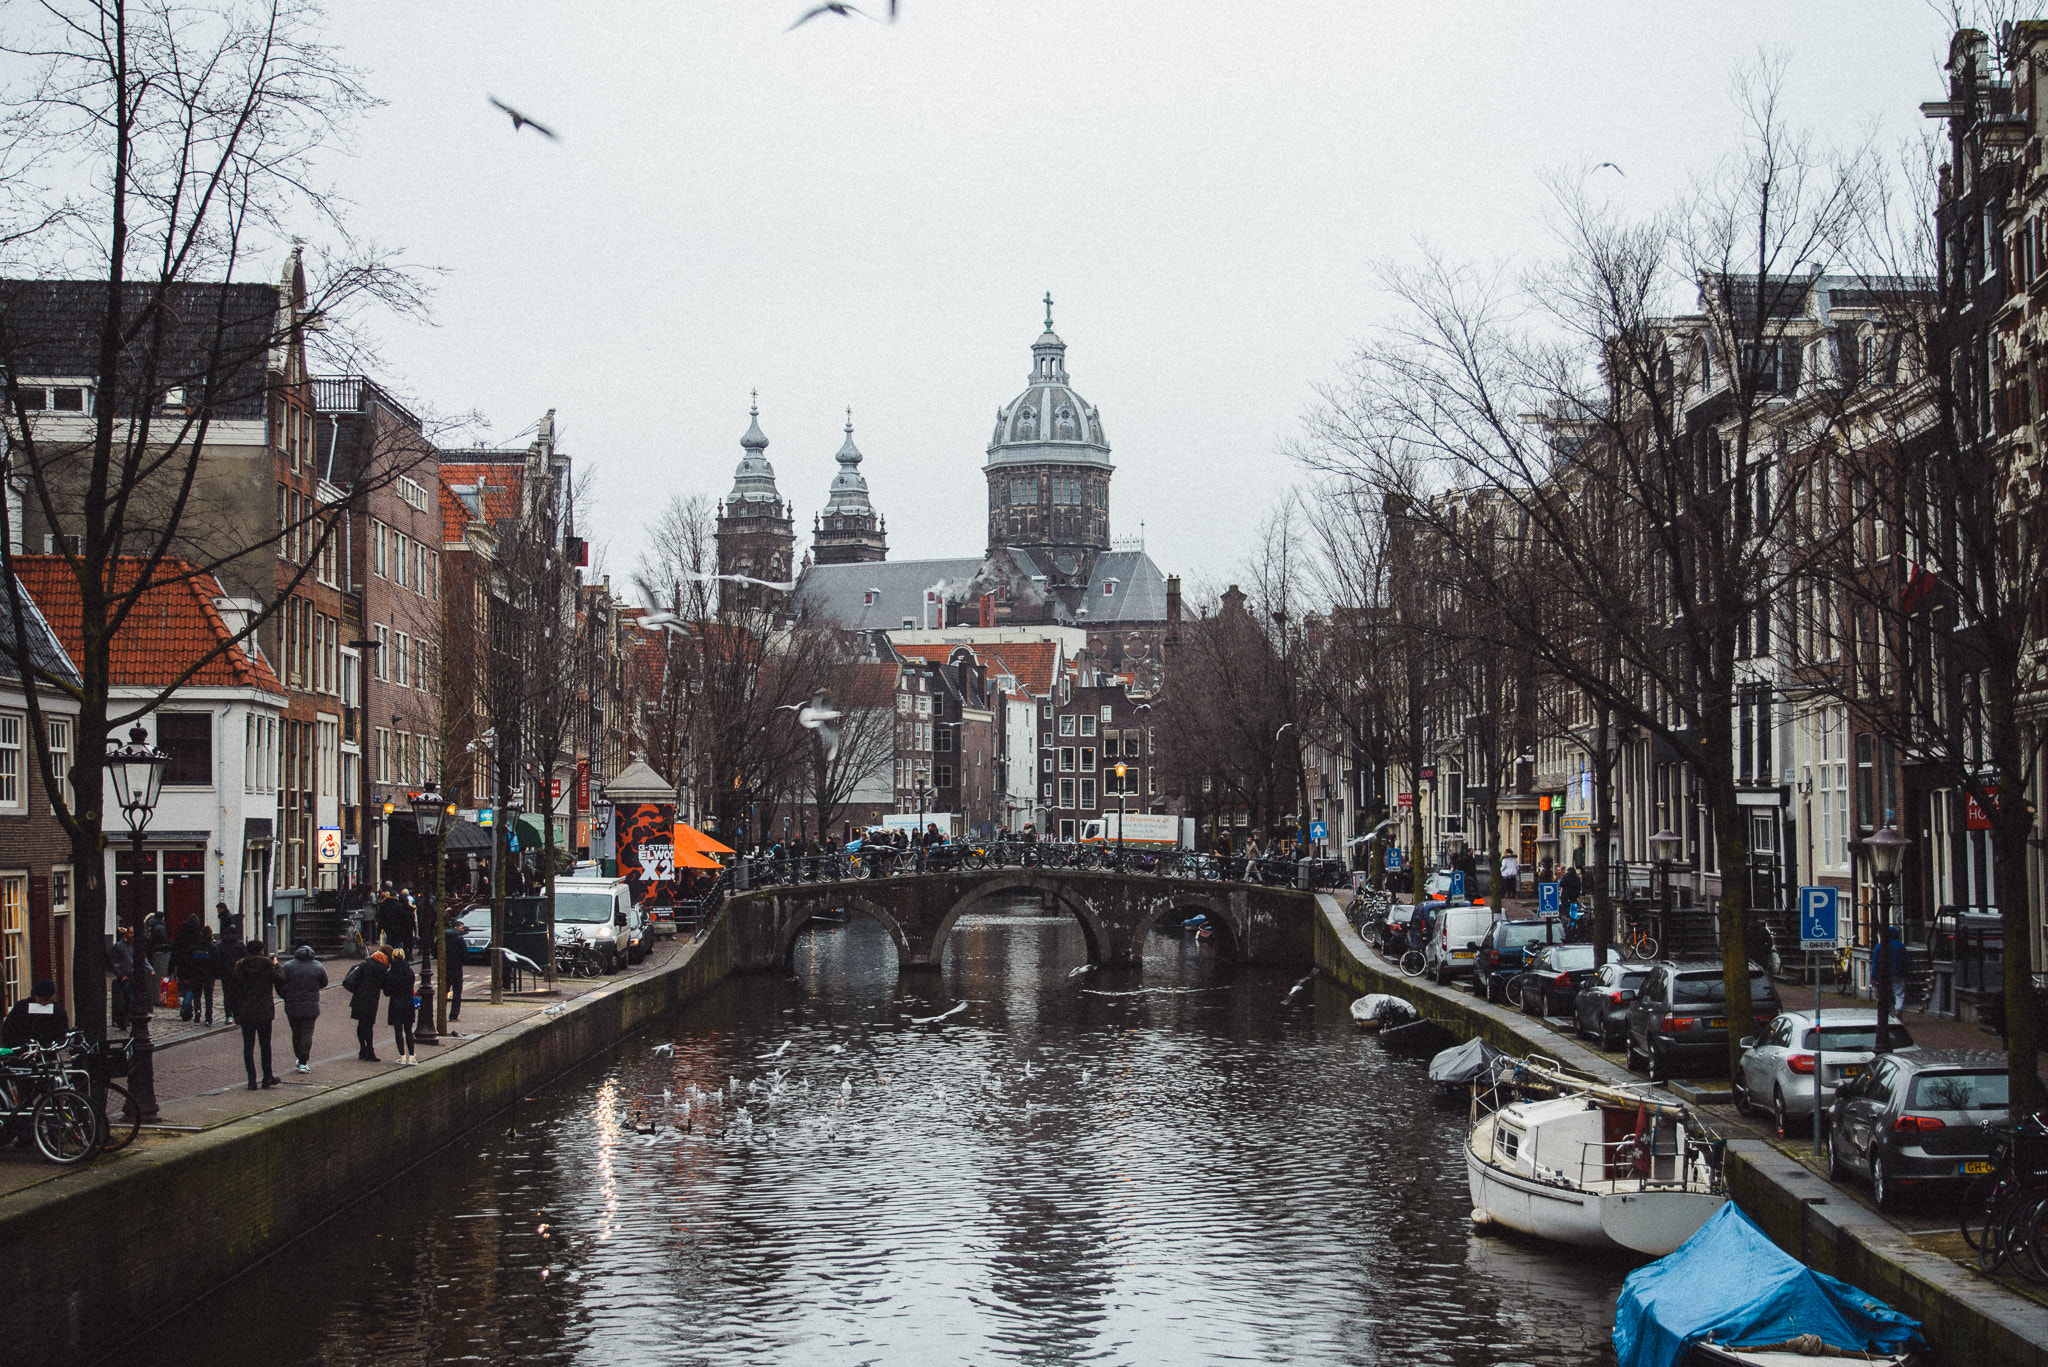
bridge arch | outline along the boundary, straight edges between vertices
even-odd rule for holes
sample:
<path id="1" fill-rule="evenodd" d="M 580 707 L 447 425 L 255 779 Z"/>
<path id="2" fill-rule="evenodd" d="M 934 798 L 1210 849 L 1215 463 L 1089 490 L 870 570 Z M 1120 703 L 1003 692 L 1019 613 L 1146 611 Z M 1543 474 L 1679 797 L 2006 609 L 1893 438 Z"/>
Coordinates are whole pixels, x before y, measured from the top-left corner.
<path id="1" fill-rule="evenodd" d="M 1023 870 L 995 872 L 977 882 L 948 907 L 936 924 L 930 944 L 931 962 L 936 965 L 940 960 L 952 928 L 960 917 L 1005 894 L 1022 891 L 1034 892 L 1074 917 L 1081 924 L 1090 963 L 1101 963 L 1119 951 L 1096 911 L 1084 900 L 1070 896 L 1073 890 L 1062 882 Z"/>
<path id="2" fill-rule="evenodd" d="M 867 897 L 835 888 L 830 894 L 803 899 L 779 934 L 777 961 L 786 968 L 794 968 L 796 941 L 817 913 L 840 907 L 879 924 L 888 932 L 897 952 L 899 969 L 912 964 L 914 952 L 911 941 L 899 919 L 885 907 Z"/>
<path id="3" fill-rule="evenodd" d="M 1241 932 L 1227 895 L 1203 891 L 1199 887 L 1171 886 L 1168 897 L 1159 904 L 1146 929 L 1181 921 L 1189 914 L 1200 912 L 1208 916 L 1208 924 L 1218 927 L 1223 942 L 1218 947 L 1219 954 L 1234 961 L 1243 956 Z"/>

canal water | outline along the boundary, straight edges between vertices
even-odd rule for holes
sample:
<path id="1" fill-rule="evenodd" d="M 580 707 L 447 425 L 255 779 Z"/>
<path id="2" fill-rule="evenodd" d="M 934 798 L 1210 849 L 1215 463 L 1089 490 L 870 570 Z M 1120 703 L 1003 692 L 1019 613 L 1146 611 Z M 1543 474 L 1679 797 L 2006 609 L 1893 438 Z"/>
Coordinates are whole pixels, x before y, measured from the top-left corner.
<path id="1" fill-rule="evenodd" d="M 231 1365 L 483 1362 L 592 1364 L 1001 1363 L 1579 1364 L 1613 1362 L 1607 1334 L 1626 1264 L 1472 1234 L 1461 1150 L 1463 1110 L 1432 1105 L 1421 1059 L 1390 1051 L 1349 1023 L 1346 994 L 1321 980 L 1288 1002 L 1295 975 L 1221 965 L 1191 934 L 1153 932 L 1142 968 L 1070 975 L 1086 951 L 1073 919 L 1025 907 L 961 920 L 940 974 L 898 975 L 891 940 L 871 922 L 813 929 L 797 942 L 795 976 L 739 978 L 522 1104 L 122 1352 L 127 1360 Z"/>

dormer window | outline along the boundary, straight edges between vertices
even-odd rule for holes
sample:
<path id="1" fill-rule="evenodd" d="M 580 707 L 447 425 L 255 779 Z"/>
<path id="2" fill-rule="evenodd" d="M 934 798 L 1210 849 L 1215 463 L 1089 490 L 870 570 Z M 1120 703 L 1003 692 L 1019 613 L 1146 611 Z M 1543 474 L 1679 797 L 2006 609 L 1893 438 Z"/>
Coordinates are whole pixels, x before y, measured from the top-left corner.
<path id="1" fill-rule="evenodd" d="M 1037 423 L 1035 410 L 1027 405 L 1019 410 L 1016 422 L 1016 435 L 1019 440 L 1035 440 L 1037 436 Z"/>
<path id="2" fill-rule="evenodd" d="M 89 396 L 92 388 L 82 384 L 62 384 L 22 383 L 14 386 L 14 397 L 22 409 L 32 412 L 49 412 L 84 414 L 90 412 Z"/>
<path id="3" fill-rule="evenodd" d="M 1116 587 L 1118 581 L 1114 579 L 1105 579 L 1102 584 L 1102 596 L 1106 598 L 1115 595 Z"/>
<path id="4" fill-rule="evenodd" d="M 1073 440 L 1076 435 L 1075 415 L 1070 408 L 1062 407 L 1056 415 L 1056 429 L 1057 437 L 1062 440 Z"/>
<path id="5" fill-rule="evenodd" d="M 872 606 L 877 602 L 878 594 L 876 590 L 871 589 L 864 592 L 863 600 L 865 606 Z"/>

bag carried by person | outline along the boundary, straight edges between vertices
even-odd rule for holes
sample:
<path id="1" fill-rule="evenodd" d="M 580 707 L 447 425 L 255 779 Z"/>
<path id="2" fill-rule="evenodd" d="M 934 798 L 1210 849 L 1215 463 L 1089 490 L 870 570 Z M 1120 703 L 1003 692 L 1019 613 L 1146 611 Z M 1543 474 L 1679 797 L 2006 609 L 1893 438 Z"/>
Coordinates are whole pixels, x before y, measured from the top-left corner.
<path id="1" fill-rule="evenodd" d="M 354 964 L 344 977 L 341 984 L 342 990 L 351 994 L 355 992 L 359 984 L 366 965 L 367 959 Z"/>

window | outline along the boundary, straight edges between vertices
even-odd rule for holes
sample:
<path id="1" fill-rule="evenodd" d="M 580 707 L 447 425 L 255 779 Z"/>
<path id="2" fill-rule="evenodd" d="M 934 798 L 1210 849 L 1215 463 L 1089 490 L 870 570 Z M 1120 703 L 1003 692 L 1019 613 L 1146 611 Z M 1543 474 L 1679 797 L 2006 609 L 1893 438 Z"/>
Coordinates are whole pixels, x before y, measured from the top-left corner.
<path id="1" fill-rule="evenodd" d="M 9 1008 L 28 994 L 31 964 L 28 940 L 26 875 L 11 874 L 0 878 L 0 1004 Z"/>
<path id="2" fill-rule="evenodd" d="M 395 655 L 395 682 L 401 687 L 409 685 L 411 661 L 411 637 L 406 633 L 397 633 Z"/>
<path id="3" fill-rule="evenodd" d="M 316 721 L 317 771 L 316 783 L 319 793 L 330 795 L 338 794 L 340 787 L 339 719 L 322 715 Z"/>
<path id="4" fill-rule="evenodd" d="M 1054 761 L 1052 755 L 1048 754 L 1043 757 L 1042 765 L 1044 773 L 1052 773 L 1054 769 Z"/>
<path id="5" fill-rule="evenodd" d="M 1075 779 L 1059 779 L 1059 807 L 1066 809 L 1074 808 L 1075 786 Z"/>
<path id="6" fill-rule="evenodd" d="M 1054 797 L 1054 787 L 1052 783 L 1047 783 L 1043 785 L 1042 796 L 1048 803 L 1052 801 Z"/>
<path id="7" fill-rule="evenodd" d="M 340 756 L 340 782 L 339 801 L 345 808 L 360 805 L 360 755 L 353 753 L 343 752 Z"/>
<path id="8" fill-rule="evenodd" d="M 389 630 L 384 624 L 374 624 L 372 630 L 372 637 L 377 647 L 374 654 L 373 677 L 378 680 L 388 680 L 390 676 L 389 645 Z"/>
<path id="9" fill-rule="evenodd" d="M 1084 714 L 1079 717 L 1080 735 L 1084 737 L 1094 737 L 1097 733 L 1097 718 L 1092 714 Z M 1109 710 L 1105 708 L 1105 713 Z"/>
<path id="10" fill-rule="evenodd" d="M 940 764 L 935 767 L 935 773 L 934 786 L 943 788 L 953 786 L 953 771 L 950 765 Z"/>
<path id="11" fill-rule="evenodd" d="M 936 750 L 941 753 L 950 753 L 953 748 L 952 728 L 945 726 L 938 727 L 936 738 Z"/>
<path id="12" fill-rule="evenodd" d="M 374 733 L 374 764 L 375 782 L 387 784 L 392 782 L 392 733 L 388 728 L 378 727 Z"/>
<path id="13" fill-rule="evenodd" d="M 1096 782 L 1092 779 L 1081 779 L 1080 784 L 1079 806 L 1084 809 L 1091 809 L 1097 806 L 1096 795 Z"/>
<path id="14" fill-rule="evenodd" d="M 401 500 L 418 511 L 424 512 L 428 510 L 427 491 L 418 481 L 406 476 L 401 476 L 397 483 L 398 493 Z"/>
<path id="15" fill-rule="evenodd" d="M 1082 772 L 1094 772 L 1096 767 L 1096 753 L 1094 747 L 1082 747 L 1080 751 L 1080 768 Z"/>
<path id="16" fill-rule="evenodd" d="M 1104 733 L 1102 740 L 1102 755 L 1105 763 L 1120 758 L 1120 739 L 1115 733 Z"/>
<path id="17" fill-rule="evenodd" d="M 372 519 L 370 526 L 371 566 L 373 574 L 380 577 L 388 577 L 386 556 L 385 527 L 380 521 Z"/>
<path id="18" fill-rule="evenodd" d="M 22 764 L 23 752 L 23 717 L 21 713 L 0 713 L 0 807 L 16 809 L 25 805 Z"/>
<path id="19" fill-rule="evenodd" d="M 212 761 L 211 714 L 196 713 L 159 713 L 156 722 L 156 746 L 171 756 L 162 778 L 165 785 L 210 786 L 213 780 Z"/>
<path id="20" fill-rule="evenodd" d="M 1076 718 L 1070 714 L 1059 717 L 1058 734 L 1063 737 L 1070 737 L 1076 735 Z"/>
<path id="21" fill-rule="evenodd" d="M 413 749 L 411 732 L 395 731 L 396 782 L 402 785 L 410 785 L 413 781 Z"/>
<path id="22" fill-rule="evenodd" d="M 70 777 L 73 725 L 69 718 L 47 718 L 46 723 L 51 763 L 56 785 L 56 795 L 61 797 L 67 809 L 73 809 L 74 793 Z M 52 811 L 56 807 L 53 800 Z"/>
<path id="23" fill-rule="evenodd" d="M 1076 752 L 1073 747 L 1061 747 L 1058 752 L 1059 768 L 1062 772 L 1073 772 L 1076 766 L 1075 762 Z"/>
<path id="24" fill-rule="evenodd" d="M 1113 579 L 1105 579 L 1102 584 L 1102 596 L 1106 598 L 1114 595 L 1117 581 Z"/>

